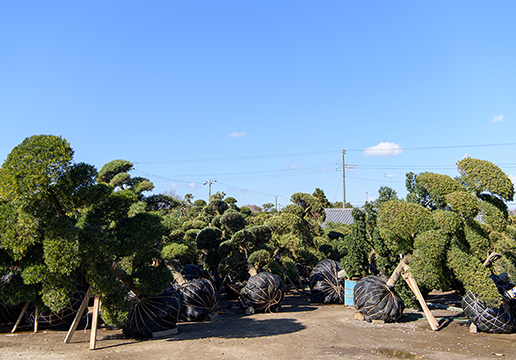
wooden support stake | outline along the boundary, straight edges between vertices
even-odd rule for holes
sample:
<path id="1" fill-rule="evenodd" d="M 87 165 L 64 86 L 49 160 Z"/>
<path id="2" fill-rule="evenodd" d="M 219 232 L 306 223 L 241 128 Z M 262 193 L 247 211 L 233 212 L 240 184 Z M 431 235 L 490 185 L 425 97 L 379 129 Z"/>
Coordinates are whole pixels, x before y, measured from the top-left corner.
<path id="1" fill-rule="evenodd" d="M 100 297 L 96 296 L 94 301 L 94 305 L 92 317 L 92 321 L 90 339 L 90 344 L 89 349 L 91 350 L 95 350 L 96 346 L 96 339 L 98 323 L 99 310 L 100 306 Z"/>
<path id="2" fill-rule="evenodd" d="M 473 323 L 472 322 L 469 329 L 470 333 L 477 333 L 478 331 L 478 330 L 477 326 Z"/>
<path id="3" fill-rule="evenodd" d="M 415 280 L 412 276 L 408 264 L 403 266 L 404 271 L 402 275 L 404 279 L 407 283 L 415 295 L 419 302 L 426 316 L 430 326 L 433 331 L 437 330 L 439 326 L 435 318 L 429 309 L 419 289 Z"/>
<path id="4" fill-rule="evenodd" d="M 11 332 L 12 333 L 14 333 L 21 322 L 27 310 L 30 303 L 31 302 L 26 302 L 15 324 Z"/>
<path id="5" fill-rule="evenodd" d="M 386 284 L 389 288 L 394 288 L 394 287 L 402 273 L 404 266 L 408 266 L 408 257 L 406 254 L 406 256 L 402 258 L 402 259 L 393 272 Z"/>
<path id="6" fill-rule="evenodd" d="M 36 307 L 35 311 L 34 324 L 34 333 L 37 333 L 38 331 L 38 326 L 39 310 L 37 306 Z"/>
<path id="7" fill-rule="evenodd" d="M 87 291 L 79 309 L 67 334 L 64 340 L 64 343 L 69 343 L 87 307 L 92 294 L 92 287 L 90 286 Z"/>

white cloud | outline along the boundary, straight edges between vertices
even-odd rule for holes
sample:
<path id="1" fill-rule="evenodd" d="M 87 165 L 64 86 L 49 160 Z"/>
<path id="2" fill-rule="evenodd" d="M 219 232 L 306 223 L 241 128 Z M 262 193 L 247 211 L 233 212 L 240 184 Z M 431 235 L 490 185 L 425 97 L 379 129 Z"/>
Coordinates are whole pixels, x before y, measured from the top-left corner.
<path id="1" fill-rule="evenodd" d="M 189 183 L 187 184 L 187 188 L 188 188 L 192 190 L 194 190 L 196 187 L 196 183 L 194 182 Z"/>
<path id="2" fill-rule="evenodd" d="M 171 183 L 169 183 L 168 186 L 169 187 L 173 189 L 173 190 L 177 190 L 179 186 L 178 185 L 177 183 L 173 182 Z"/>
<path id="3" fill-rule="evenodd" d="M 500 122 L 504 120 L 504 116 L 502 115 L 493 115 L 492 123 L 495 123 Z"/>
<path id="4" fill-rule="evenodd" d="M 401 145 L 387 142 L 382 142 L 382 143 L 364 150 L 364 156 L 379 157 L 390 157 L 402 154 L 403 151 Z"/>
<path id="5" fill-rule="evenodd" d="M 230 137 L 235 138 L 242 137 L 246 136 L 246 132 L 236 132 L 236 131 L 232 133 L 227 136 Z"/>
<path id="6" fill-rule="evenodd" d="M 289 170 L 295 169 L 299 167 L 299 165 L 297 164 L 293 164 L 289 166 Z"/>

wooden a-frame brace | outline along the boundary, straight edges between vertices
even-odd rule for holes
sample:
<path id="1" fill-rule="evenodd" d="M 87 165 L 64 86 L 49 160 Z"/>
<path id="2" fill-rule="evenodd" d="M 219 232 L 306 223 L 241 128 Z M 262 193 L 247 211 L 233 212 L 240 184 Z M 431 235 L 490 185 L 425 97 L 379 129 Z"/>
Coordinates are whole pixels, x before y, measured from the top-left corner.
<path id="1" fill-rule="evenodd" d="M 86 309 L 88 305 L 89 301 L 92 296 L 92 289 L 93 288 L 89 287 L 82 302 L 80 307 L 64 340 L 64 343 L 69 343 L 81 319 L 82 315 Z M 100 297 L 95 295 L 94 302 L 90 337 L 90 341 L 89 350 L 96 350 L 96 339 L 98 324 L 98 320 L 100 305 Z"/>

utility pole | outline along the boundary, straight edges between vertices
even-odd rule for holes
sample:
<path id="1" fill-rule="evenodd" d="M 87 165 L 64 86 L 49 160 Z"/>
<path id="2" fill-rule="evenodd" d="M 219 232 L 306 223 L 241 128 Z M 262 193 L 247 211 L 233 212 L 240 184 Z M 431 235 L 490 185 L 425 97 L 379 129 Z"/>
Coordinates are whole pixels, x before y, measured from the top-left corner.
<path id="1" fill-rule="evenodd" d="M 275 200 L 275 208 L 277 212 L 278 210 L 278 206 L 277 201 L 278 197 L 283 197 L 281 196 L 274 196 Z"/>
<path id="2" fill-rule="evenodd" d="M 342 150 L 342 173 L 343 191 L 343 209 L 345 208 L 346 204 L 346 200 L 345 181 L 345 155 L 346 151 L 344 150 Z"/>
<path id="3" fill-rule="evenodd" d="M 392 177 L 398 175 L 396 174 L 385 174 L 385 177 L 389 177 L 390 179 L 390 187 L 392 190 Z"/>
<path id="4" fill-rule="evenodd" d="M 206 185 L 208 184 L 209 186 L 209 194 L 208 203 L 211 196 L 211 187 L 212 183 L 214 183 L 217 181 L 215 180 L 210 179 L 208 180 L 203 184 Z"/>

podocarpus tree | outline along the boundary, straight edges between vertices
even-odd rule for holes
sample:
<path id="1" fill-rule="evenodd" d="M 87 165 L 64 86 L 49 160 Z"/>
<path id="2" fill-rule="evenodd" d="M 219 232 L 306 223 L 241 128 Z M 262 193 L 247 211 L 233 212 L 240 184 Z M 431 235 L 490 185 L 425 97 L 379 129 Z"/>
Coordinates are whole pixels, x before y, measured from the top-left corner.
<path id="1" fill-rule="evenodd" d="M 504 255 L 500 263 L 506 271 L 514 270 L 515 266 L 513 252 L 516 245 L 512 230 L 507 226 L 508 212 L 506 202 L 514 199 L 514 187 L 509 178 L 495 165 L 485 160 L 466 158 L 457 163 L 460 177 L 454 179 L 446 175 L 427 173 L 416 175 L 412 173 L 407 174 L 408 202 L 390 201 L 379 207 L 378 226 L 385 243 L 391 252 L 396 253 L 411 254 L 411 265 L 412 272 L 418 283 L 427 288 L 447 288 L 452 284 L 461 284 L 466 290 L 475 292 L 482 299 L 492 306 L 498 303 L 500 296 L 493 282 L 489 279 L 490 271 L 482 265 L 487 256 L 492 252 L 500 252 Z M 476 217 L 481 210 L 483 214 L 483 222 L 478 221 Z"/>
<path id="2" fill-rule="evenodd" d="M 38 135 L 26 139 L 9 154 L 0 171 L 0 252 L 4 261 L 2 271 L 14 274 L 15 280 L 11 282 L 19 296 L 6 299 L 12 302 L 28 300 L 43 308 L 58 311 L 68 305 L 81 275 L 93 289 L 93 293 L 102 297 L 104 320 L 109 323 L 122 323 L 130 305 L 125 299 L 130 288 L 139 295 L 153 295 L 161 292 L 170 281 L 171 275 L 164 266 L 159 266 L 159 253 L 163 232 L 160 217 L 140 211 L 129 217 L 131 206 L 144 198 L 142 191 L 147 190 L 152 186 L 144 179 L 133 179 L 126 173 L 133 165 L 123 161 L 106 165 L 97 181 L 97 172 L 93 166 L 81 163 L 73 164 L 73 151 L 68 142 L 61 137 L 48 135 Z M 1 290 L 12 295 L 11 285 Z"/>

